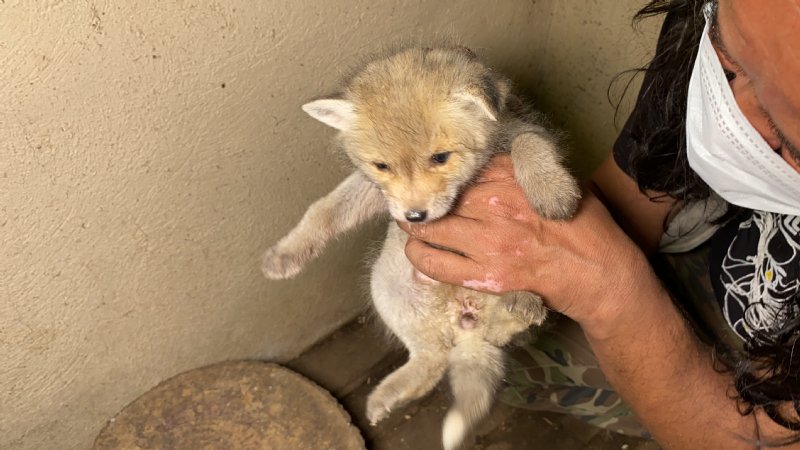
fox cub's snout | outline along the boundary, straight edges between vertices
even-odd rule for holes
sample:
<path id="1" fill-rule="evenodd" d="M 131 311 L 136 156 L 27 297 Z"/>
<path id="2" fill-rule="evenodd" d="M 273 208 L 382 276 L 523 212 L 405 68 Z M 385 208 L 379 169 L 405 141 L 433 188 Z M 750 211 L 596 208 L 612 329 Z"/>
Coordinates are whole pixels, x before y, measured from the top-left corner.
<path id="1" fill-rule="evenodd" d="M 392 216 L 398 221 L 423 222 L 438 219 L 450 210 L 463 185 L 473 178 L 490 156 L 491 145 L 487 142 L 503 110 L 510 87 L 508 81 L 481 65 L 469 51 L 456 51 L 452 49 L 410 49 L 388 58 L 373 62 L 347 83 L 344 91 L 339 95 L 310 102 L 302 108 L 314 118 L 339 130 L 339 140 L 349 157 L 364 174 L 381 188 Z"/>

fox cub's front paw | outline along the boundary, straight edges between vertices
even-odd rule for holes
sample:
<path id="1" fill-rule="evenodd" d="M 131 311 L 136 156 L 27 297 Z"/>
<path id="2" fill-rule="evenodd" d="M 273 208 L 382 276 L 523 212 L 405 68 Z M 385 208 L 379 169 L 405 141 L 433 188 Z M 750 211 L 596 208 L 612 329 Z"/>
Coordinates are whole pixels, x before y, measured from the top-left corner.
<path id="1" fill-rule="evenodd" d="M 580 188 L 577 182 L 571 175 L 564 173 L 539 186 L 536 192 L 530 194 L 529 198 L 532 205 L 540 215 L 546 219 L 553 220 L 566 220 L 572 217 L 577 209 L 581 196 Z"/>
<path id="2" fill-rule="evenodd" d="M 566 220 L 572 217 L 577 209 L 581 195 L 580 188 L 576 179 L 564 165 L 560 156 L 561 151 L 552 137 L 538 133 L 524 133 L 513 139 L 511 147 L 511 154 L 515 170 L 515 177 L 525 193 L 531 207 L 545 219 L 554 220 Z"/>
<path id="3" fill-rule="evenodd" d="M 309 260 L 315 256 L 315 252 L 313 247 L 306 247 L 299 250 L 290 247 L 283 243 L 279 243 L 266 251 L 263 257 L 261 269 L 264 275 L 270 279 L 285 279 L 293 277 L 301 271 Z"/>

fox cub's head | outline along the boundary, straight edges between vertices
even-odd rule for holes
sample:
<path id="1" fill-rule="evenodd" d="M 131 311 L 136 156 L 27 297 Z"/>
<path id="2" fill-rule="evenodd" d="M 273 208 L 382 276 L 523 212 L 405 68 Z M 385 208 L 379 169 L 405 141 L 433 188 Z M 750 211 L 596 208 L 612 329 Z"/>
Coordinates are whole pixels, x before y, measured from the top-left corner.
<path id="1" fill-rule="evenodd" d="M 348 82 L 341 95 L 320 99 L 303 105 L 303 110 L 318 120 L 339 130 L 339 138 L 347 154 L 360 170 L 381 187 L 386 197 L 391 215 L 401 221 L 421 222 L 438 219 L 449 211 L 464 184 L 470 181 L 491 156 L 489 139 L 499 116 L 504 110 L 511 83 L 480 64 L 471 52 L 463 48 L 441 48 L 433 49 L 413 48 L 373 62 L 367 65 Z"/>

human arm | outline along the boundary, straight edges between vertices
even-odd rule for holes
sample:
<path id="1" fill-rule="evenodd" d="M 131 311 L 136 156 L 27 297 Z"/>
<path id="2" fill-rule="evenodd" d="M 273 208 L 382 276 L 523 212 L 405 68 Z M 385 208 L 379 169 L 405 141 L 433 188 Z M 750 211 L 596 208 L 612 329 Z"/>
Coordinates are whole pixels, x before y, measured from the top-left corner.
<path id="1" fill-rule="evenodd" d="M 407 247 L 407 255 L 419 270 L 431 277 L 448 283 L 461 284 L 468 280 L 493 280 L 505 290 L 530 290 L 541 294 L 549 306 L 576 320 L 583 328 L 606 376 L 648 429 L 664 448 L 715 449 L 756 448 L 756 418 L 739 414 L 735 400 L 730 398 L 732 381 L 730 376 L 715 371 L 709 349 L 698 341 L 653 272 L 640 248 L 620 229 L 599 199 L 588 191 L 575 217 L 570 222 L 550 222 L 541 220 L 530 210 L 514 180 L 507 158 L 497 158 L 481 181 L 466 192 L 454 214 L 431 224 L 410 227 L 403 225 L 413 236 Z M 777 439 L 788 433 L 757 412 L 761 437 Z M 662 216 L 648 227 L 632 221 L 650 245 L 655 245 L 663 220 Z M 606 189 L 603 195 L 614 203 L 629 206 L 636 200 L 614 197 L 613 189 Z M 605 167 L 613 183 L 624 186 L 625 180 L 612 180 L 619 168 Z M 466 256 L 432 248 L 423 241 L 454 249 Z M 658 204 L 640 203 L 639 208 L 656 207 L 665 213 L 670 209 Z"/>
<path id="2" fill-rule="evenodd" d="M 674 200 L 656 193 L 642 193 L 633 179 L 626 175 L 610 154 L 592 175 L 591 184 L 595 192 L 609 209 L 616 221 L 634 242 L 638 244 L 646 254 L 656 251 L 663 231 L 663 225 L 668 216 L 677 212 L 678 208 Z"/>

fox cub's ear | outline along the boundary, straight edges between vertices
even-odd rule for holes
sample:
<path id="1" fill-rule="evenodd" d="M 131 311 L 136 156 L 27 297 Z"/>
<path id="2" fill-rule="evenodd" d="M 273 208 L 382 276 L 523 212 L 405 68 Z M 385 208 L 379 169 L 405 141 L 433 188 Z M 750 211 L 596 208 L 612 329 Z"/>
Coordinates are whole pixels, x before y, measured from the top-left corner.
<path id="1" fill-rule="evenodd" d="M 465 102 L 474 106 L 491 121 L 496 121 L 499 114 L 504 110 L 507 97 L 510 91 L 510 86 L 508 82 L 502 79 L 486 75 L 479 80 L 466 86 L 461 89 L 454 92 L 452 97 L 461 102 Z"/>
<path id="2" fill-rule="evenodd" d="M 302 106 L 303 110 L 312 117 L 332 127 L 342 131 L 347 131 L 352 125 L 355 119 L 355 108 L 353 103 L 347 100 L 336 98 L 327 98 L 317 100 L 307 103 Z"/>

